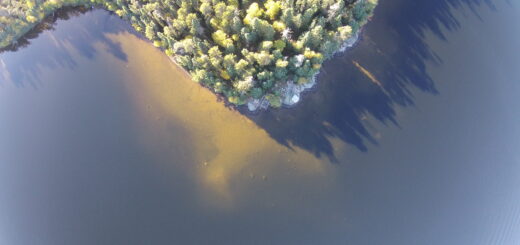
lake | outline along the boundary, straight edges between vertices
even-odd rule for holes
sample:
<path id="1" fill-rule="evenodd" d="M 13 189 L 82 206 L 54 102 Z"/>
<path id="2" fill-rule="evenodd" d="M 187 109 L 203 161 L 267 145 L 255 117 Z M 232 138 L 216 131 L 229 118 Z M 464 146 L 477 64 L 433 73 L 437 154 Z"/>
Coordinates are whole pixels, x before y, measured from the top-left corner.
<path id="1" fill-rule="evenodd" d="M 100 10 L 63 13 L 41 33 L 32 33 L 17 51 L 0 52 L 0 244 L 65 244 L 379 244 L 412 245 L 421 244 L 520 245 L 520 109 L 517 105 L 520 94 L 520 6 L 516 1 L 492 0 L 381 0 L 374 17 L 364 30 L 356 46 L 326 62 L 318 78 L 318 85 L 314 91 L 306 93 L 296 107 L 249 114 L 243 107 L 236 110 L 227 107 L 210 91 L 191 81 L 188 75 L 116 16 Z"/>

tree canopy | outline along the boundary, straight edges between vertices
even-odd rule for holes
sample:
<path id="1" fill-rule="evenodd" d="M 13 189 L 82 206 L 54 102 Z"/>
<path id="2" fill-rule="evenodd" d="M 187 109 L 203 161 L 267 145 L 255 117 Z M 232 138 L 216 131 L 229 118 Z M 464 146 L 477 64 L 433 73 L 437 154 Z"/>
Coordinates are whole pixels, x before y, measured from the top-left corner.
<path id="1" fill-rule="evenodd" d="M 157 47 L 162 49 L 192 75 L 193 80 L 226 97 L 230 103 L 240 105 L 252 98 L 265 98 L 274 108 L 281 105 L 281 88 L 290 80 L 301 84 L 309 82 L 310 78 L 318 72 L 324 60 L 331 57 L 333 53 L 366 23 L 377 4 L 377 0 L 271 0 L 263 1 L 241 0 L 5 0 L 0 3 L 0 48 L 10 45 L 27 32 L 46 16 L 63 7 L 72 6 L 102 7 L 129 21 L 136 30 L 144 34 Z"/>

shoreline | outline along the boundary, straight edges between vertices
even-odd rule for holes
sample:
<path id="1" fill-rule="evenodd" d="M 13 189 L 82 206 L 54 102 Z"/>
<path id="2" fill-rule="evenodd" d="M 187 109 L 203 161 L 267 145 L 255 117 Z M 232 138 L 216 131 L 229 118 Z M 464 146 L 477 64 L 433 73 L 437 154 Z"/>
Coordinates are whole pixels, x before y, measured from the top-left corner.
<path id="1" fill-rule="evenodd" d="M 299 85 L 295 84 L 293 80 L 286 81 L 280 91 L 286 95 L 282 97 L 282 105 L 279 109 L 289 109 L 298 105 L 301 100 L 301 97 L 306 93 L 316 90 L 318 83 L 318 75 L 320 74 L 321 70 L 314 74 L 308 83 Z M 209 90 L 217 96 L 217 100 L 222 100 L 226 106 L 239 110 L 243 108 L 247 109 L 247 113 L 256 114 L 262 111 L 265 111 L 272 107 L 264 95 L 261 99 L 249 99 L 244 105 L 236 105 L 226 102 L 225 98 L 220 93 L 216 93 L 210 88 L 199 83 L 199 85 Z M 336 51 L 331 55 L 330 59 L 333 59 L 336 55 L 344 53 L 354 46 L 359 41 L 362 28 L 350 38 Z M 175 56 L 166 55 L 170 61 L 182 70 L 184 74 L 188 76 L 195 83 L 190 72 L 183 67 L 175 60 Z M 160 47 L 159 50 L 163 51 Z"/>
<path id="2" fill-rule="evenodd" d="M 315 90 L 318 83 L 318 76 L 321 72 L 321 68 L 320 71 L 316 72 L 312 77 L 308 83 L 299 85 L 295 84 L 293 80 L 286 81 L 280 91 L 285 94 L 282 98 L 282 106 L 279 108 L 285 108 L 289 109 L 294 107 L 298 105 L 301 100 L 301 97 L 306 93 L 311 92 Z M 250 113 L 254 113 L 267 110 L 272 107 L 267 100 L 264 95 L 261 99 L 250 99 L 246 104 L 238 106 L 237 107 L 245 106 Z M 360 37 L 361 29 L 353 35 L 353 36 L 343 43 L 338 50 L 333 53 L 329 59 L 333 59 L 337 55 L 343 53 L 347 51 L 351 48 L 358 42 Z"/>
<path id="3" fill-rule="evenodd" d="M 214 70 L 206 71 L 200 68 L 201 64 L 207 65 L 207 59 L 200 61 L 189 55 L 192 53 L 185 54 L 183 46 L 193 42 L 194 39 L 183 39 L 192 41 L 185 44 L 179 41 L 173 42 L 176 44 L 180 43 L 178 47 L 170 43 L 170 39 L 160 36 L 158 40 L 149 33 L 147 25 L 146 39 L 150 40 L 151 44 L 155 46 L 164 53 L 174 64 L 182 69 L 185 74 L 189 76 L 190 80 L 194 81 L 207 88 L 217 96 L 218 100 L 222 100 L 227 107 L 233 108 L 238 110 L 245 107 L 251 112 L 266 110 L 270 107 L 277 108 L 289 108 L 293 107 L 301 101 L 302 94 L 315 89 L 318 80 L 318 76 L 321 71 L 320 67 L 324 61 L 323 56 L 320 52 L 325 52 L 327 60 L 332 58 L 339 53 L 342 53 L 356 44 L 359 38 L 360 33 L 364 24 L 370 20 L 371 12 L 377 3 L 377 0 L 359 0 L 354 3 L 358 7 L 365 8 L 360 10 L 362 15 L 364 13 L 365 17 L 351 17 L 355 24 L 359 25 L 352 35 L 352 29 L 349 25 L 343 26 L 341 39 L 345 42 L 336 41 L 332 47 L 329 45 L 328 51 L 321 50 L 316 52 L 308 48 L 303 52 L 302 47 L 296 46 L 292 47 L 300 54 L 293 56 L 289 55 L 291 58 L 292 69 L 287 68 L 283 74 L 277 73 L 278 79 L 272 79 L 273 73 L 272 68 L 259 68 L 255 66 L 256 62 L 262 66 L 273 65 L 271 60 L 273 56 L 270 51 L 255 52 L 245 49 L 247 54 L 243 54 L 247 58 L 245 62 L 239 64 L 241 68 L 235 68 L 239 71 L 243 71 L 247 68 L 253 71 L 253 76 L 241 80 L 236 83 L 221 85 L 222 79 L 229 80 L 229 75 L 226 71 L 222 72 L 222 67 L 219 74 Z M 59 17 L 55 16 L 55 13 L 68 8 L 73 8 L 93 9 L 97 8 L 94 0 L 89 5 L 85 4 L 79 4 L 75 7 L 66 5 L 59 7 L 49 4 L 51 10 L 47 9 L 42 15 L 41 19 L 36 23 L 30 25 L 29 31 L 24 31 L 23 35 L 17 36 L 11 44 L 3 48 L 5 50 L 10 49 L 14 51 L 19 47 L 23 38 L 33 31 L 38 33 L 50 27 L 38 31 L 39 26 L 44 26 L 46 22 L 55 22 Z M 123 19 L 128 20 L 123 17 L 128 15 L 122 10 L 115 11 L 116 7 L 106 3 L 103 9 L 111 13 L 114 13 Z M 138 24 L 132 22 L 131 26 L 135 28 L 128 28 L 140 34 L 139 36 L 143 37 L 142 23 L 138 21 Z M 291 29 L 287 27 L 282 34 L 281 40 L 290 39 Z M 268 81 L 267 85 L 258 85 L 253 92 L 249 93 L 252 87 L 257 82 L 256 79 L 261 79 L 258 81 Z M 288 56 L 284 56 L 280 66 L 276 64 L 277 67 L 286 67 Z M 339 34 L 330 34 L 330 30 L 328 36 L 331 40 L 340 38 Z M 280 56 L 285 46 L 286 40 L 280 50 L 278 46 L 273 52 L 278 51 Z M 28 14 L 27 19 L 32 22 L 36 17 Z M 339 6 L 334 5 L 330 7 L 329 11 L 336 10 Z M 264 69 L 262 76 L 256 77 L 255 73 L 261 71 Z M 210 63 L 211 67 L 220 67 L 218 63 Z M 292 46 L 298 44 L 302 46 L 301 39 L 295 44 L 291 41 Z M 219 46 L 214 43 L 210 51 Z M 41 6 L 47 6 L 48 2 L 43 2 Z M 270 23 L 266 24 L 275 32 Z M 309 29 L 306 35 L 312 36 Z M 304 60 L 306 62 L 304 67 L 301 66 Z M 277 63 L 281 60 L 278 56 Z M 231 76 L 241 77 L 236 74 Z M 80 3 L 86 0 L 78 0 Z M 316 30 L 323 30 L 317 27 Z M 340 30 L 339 26 L 336 31 Z M 270 42 L 272 46 L 274 42 Z M 239 67 L 235 65 L 231 67 Z M 209 54 L 210 56 L 215 52 Z"/>
<path id="4" fill-rule="evenodd" d="M 321 70 L 314 74 L 308 83 L 299 85 L 295 84 L 293 80 L 286 81 L 280 91 L 286 95 L 282 97 L 282 105 L 279 109 L 288 109 L 293 108 L 298 105 L 303 95 L 310 92 L 315 91 L 318 84 L 318 75 L 320 74 Z M 265 96 L 259 99 L 249 99 L 244 105 L 235 105 L 226 101 L 224 96 L 211 90 L 212 89 L 199 83 L 199 85 L 209 90 L 216 95 L 218 101 L 223 101 L 226 106 L 241 111 L 242 108 L 246 109 L 248 113 L 257 114 L 262 111 L 266 111 L 270 108 L 273 108 L 265 97 Z M 357 44 L 359 40 L 362 29 L 361 29 L 341 45 L 339 49 L 333 53 L 329 59 L 333 59 L 336 55 L 344 53 Z M 181 69 L 185 75 L 187 75 L 194 83 L 191 73 L 183 67 L 175 60 L 175 56 L 170 56 L 165 54 L 171 62 Z M 163 48 L 157 48 L 163 52 L 164 52 Z"/>

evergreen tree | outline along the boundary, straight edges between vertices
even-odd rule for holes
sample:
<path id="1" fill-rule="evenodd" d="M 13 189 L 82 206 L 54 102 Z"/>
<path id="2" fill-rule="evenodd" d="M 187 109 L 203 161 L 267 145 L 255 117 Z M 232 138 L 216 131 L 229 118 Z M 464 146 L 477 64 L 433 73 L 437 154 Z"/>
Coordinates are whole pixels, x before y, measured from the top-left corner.
<path id="1" fill-rule="evenodd" d="M 0 1 L 0 13 L 4 10 L 8 10 L 9 16 L 0 16 L 0 49 L 13 43 L 38 23 L 61 7 L 73 6 L 101 6 L 108 10 L 129 21 L 134 28 L 145 35 L 157 47 L 163 49 L 166 54 L 174 57 L 175 61 L 191 73 L 192 78 L 228 98 L 230 103 L 243 104 L 250 98 L 265 98 L 275 107 L 281 105 L 280 90 L 288 79 L 304 84 L 319 70 L 324 60 L 328 58 L 366 22 L 377 4 L 377 0 L 269 0 L 263 1 L 241 0 L 41 0 Z"/>

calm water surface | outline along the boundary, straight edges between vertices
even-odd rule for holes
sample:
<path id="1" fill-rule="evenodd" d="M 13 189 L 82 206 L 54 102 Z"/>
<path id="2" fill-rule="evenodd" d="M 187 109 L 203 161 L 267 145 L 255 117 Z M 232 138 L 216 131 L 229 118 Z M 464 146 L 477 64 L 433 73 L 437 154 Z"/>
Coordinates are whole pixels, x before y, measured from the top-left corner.
<path id="1" fill-rule="evenodd" d="M 53 30 L 45 31 L 19 51 L 0 53 L 0 244 L 351 244 L 392 244 L 399 245 L 432 244 L 520 244 L 520 110 L 517 105 L 520 92 L 520 5 L 513 1 L 445 0 L 432 1 L 382 0 L 375 17 L 362 34 L 362 39 L 354 49 L 328 62 L 324 67 L 317 91 L 306 95 L 303 102 L 296 107 L 253 115 L 228 109 L 210 92 L 196 84 L 157 49 L 131 31 L 127 24 L 104 11 L 95 10 L 57 22 Z"/>

